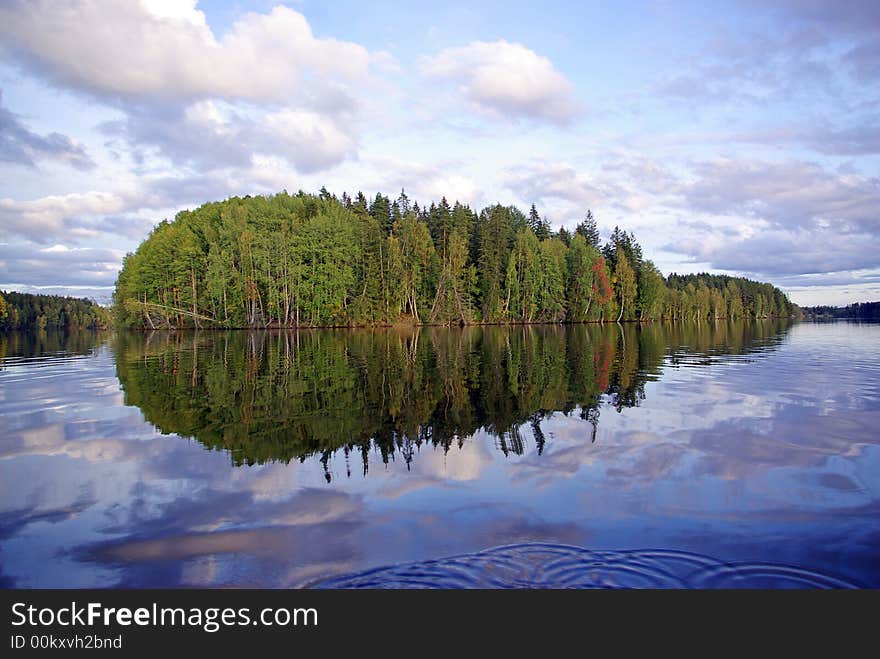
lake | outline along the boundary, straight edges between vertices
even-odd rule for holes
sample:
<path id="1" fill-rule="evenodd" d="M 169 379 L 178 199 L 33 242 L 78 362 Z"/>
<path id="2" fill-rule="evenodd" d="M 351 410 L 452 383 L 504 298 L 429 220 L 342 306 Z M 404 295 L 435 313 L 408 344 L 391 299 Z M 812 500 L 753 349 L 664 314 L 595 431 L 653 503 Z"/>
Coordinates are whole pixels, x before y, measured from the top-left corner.
<path id="1" fill-rule="evenodd" d="M 268 332 L 0 334 L 0 584 L 4 587 L 676 587 L 880 587 L 880 325 L 837 322 L 826 324 L 769 321 L 752 323 L 542 326 Z"/>

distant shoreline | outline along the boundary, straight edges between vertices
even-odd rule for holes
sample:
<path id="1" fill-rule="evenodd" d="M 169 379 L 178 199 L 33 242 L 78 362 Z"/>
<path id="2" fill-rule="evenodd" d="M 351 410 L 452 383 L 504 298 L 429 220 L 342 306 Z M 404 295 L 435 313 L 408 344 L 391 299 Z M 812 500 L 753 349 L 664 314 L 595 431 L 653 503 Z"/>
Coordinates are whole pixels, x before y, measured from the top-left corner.
<path id="1" fill-rule="evenodd" d="M 138 332 L 182 332 L 203 331 L 207 332 L 240 331 L 327 330 L 399 329 L 404 330 L 427 328 L 462 329 L 488 327 L 524 327 L 553 326 L 558 327 L 588 325 L 602 326 L 623 325 L 700 325 L 706 323 L 726 322 L 743 323 L 785 320 L 794 322 L 800 319 L 793 316 L 775 316 L 771 317 L 730 319 L 724 317 L 702 321 L 662 319 L 651 319 L 641 320 L 635 319 L 618 321 L 614 320 L 567 321 L 559 322 L 544 321 L 522 322 L 474 322 L 465 324 L 427 323 L 385 323 L 346 325 L 282 326 L 277 325 L 261 326 L 216 326 L 196 328 L 192 326 L 182 327 L 159 327 L 155 328 L 133 327 L 114 327 L 113 329 Z"/>

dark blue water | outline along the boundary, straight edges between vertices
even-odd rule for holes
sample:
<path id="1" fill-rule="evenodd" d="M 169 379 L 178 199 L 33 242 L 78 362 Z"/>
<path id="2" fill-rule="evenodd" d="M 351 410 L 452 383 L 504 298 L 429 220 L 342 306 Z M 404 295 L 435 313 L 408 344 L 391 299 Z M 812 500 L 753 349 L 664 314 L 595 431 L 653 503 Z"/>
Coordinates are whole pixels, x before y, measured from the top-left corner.
<path id="1" fill-rule="evenodd" d="M 0 341 L 0 582 L 5 587 L 305 586 L 344 587 L 880 587 L 880 325 L 764 323 L 752 326 L 539 328 L 255 334 L 241 333 L 5 336 Z"/>

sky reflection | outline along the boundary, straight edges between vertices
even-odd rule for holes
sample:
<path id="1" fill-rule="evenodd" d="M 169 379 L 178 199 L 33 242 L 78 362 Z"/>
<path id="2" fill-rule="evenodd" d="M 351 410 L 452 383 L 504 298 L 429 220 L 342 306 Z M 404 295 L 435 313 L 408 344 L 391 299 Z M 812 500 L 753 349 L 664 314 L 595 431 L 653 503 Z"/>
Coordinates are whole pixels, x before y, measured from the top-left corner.
<path id="1" fill-rule="evenodd" d="M 242 429 L 193 412 L 196 401 L 180 400 L 181 392 L 217 396 L 206 383 L 217 362 L 203 343 L 192 372 L 192 342 L 163 344 L 157 354 L 145 354 L 141 335 L 136 346 L 96 338 L 93 348 L 63 357 L 23 358 L 7 349 L 0 370 L 0 582 L 4 587 L 165 586 L 299 586 L 376 566 L 451 556 L 519 542 L 540 542 L 619 550 L 657 548 L 698 553 L 718 560 L 783 563 L 878 588 L 880 580 L 880 326 L 801 324 L 753 336 L 726 355 L 731 333 L 709 332 L 702 342 L 657 328 L 626 338 L 628 355 L 609 330 L 575 328 L 537 332 L 515 340 L 496 327 L 462 338 L 423 333 L 416 353 L 402 338 L 399 363 L 384 355 L 385 367 L 397 369 L 406 403 L 440 383 L 436 410 L 393 409 L 398 427 L 383 446 L 387 408 L 371 404 L 363 407 L 373 435 L 352 436 L 352 419 L 338 419 L 336 445 L 249 447 L 260 459 L 238 460 L 234 454 Z M 559 380 L 524 367 L 530 350 L 563 350 L 569 365 L 580 357 L 611 357 L 609 373 L 591 370 L 593 381 L 568 365 Z M 192 432 L 164 434 L 144 418 L 159 414 L 145 387 L 189 378 L 196 372 L 193 388 L 175 389 L 174 412 Z M 317 338 L 313 354 L 335 359 L 339 348 L 359 365 L 378 348 L 374 340 Z M 276 384 L 290 370 L 266 348 L 252 367 L 253 393 L 266 377 Z M 470 435 L 442 442 L 440 411 L 455 408 L 459 425 L 477 427 Z M 263 399 L 269 414 L 285 420 L 296 402 L 290 393 Z M 353 399 L 368 397 L 369 380 L 351 380 L 336 366 Z M 458 381 L 445 366 L 462 358 L 474 368 Z M 338 405 L 329 395 L 309 411 L 312 421 Z M 504 377 L 503 395 L 489 398 L 490 375 Z M 253 408 L 241 398 L 237 412 L 262 428 Z M 599 413 L 596 428 L 580 413 L 591 399 Z M 400 433 L 410 426 L 420 433 L 412 443 Z M 465 347 L 463 352 L 442 352 L 447 344 Z M 505 346 L 495 363 L 492 345 Z M 232 438 L 231 452 L 216 438 Z M 464 396 L 476 404 L 454 406 Z M 129 404 L 137 394 L 144 409 Z M 220 336 L 198 339 L 216 345 Z"/>

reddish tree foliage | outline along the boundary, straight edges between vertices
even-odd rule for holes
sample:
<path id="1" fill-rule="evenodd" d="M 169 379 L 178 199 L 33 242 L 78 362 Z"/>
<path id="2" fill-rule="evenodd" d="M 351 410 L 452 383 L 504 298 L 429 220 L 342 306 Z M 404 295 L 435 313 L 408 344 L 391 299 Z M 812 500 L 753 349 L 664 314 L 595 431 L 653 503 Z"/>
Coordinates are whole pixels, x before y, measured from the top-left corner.
<path id="1" fill-rule="evenodd" d="M 611 300 L 613 293 L 613 289 L 609 281 L 607 276 L 604 257 L 599 256 L 594 263 L 592 267 L 593 273 L 593 284 L 592 289 L 594 301 L 600 306 L 604 306 Z"/>
<path id="2" fill-rule="evenodd" d="M 604 393 L 608 388 L 610 380 L 610 374 L 615 355 L 616 341 L 609 340 L 606 336 L 596 347 L 593 356 L 594 362 L 595 384 L 595 391 L 598 395 Z"/>

